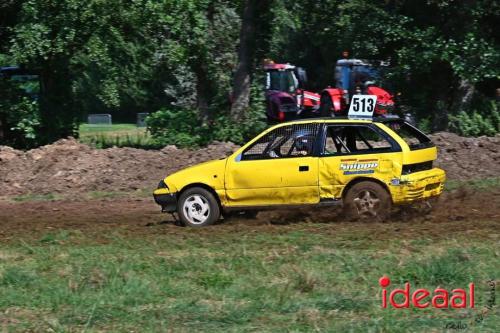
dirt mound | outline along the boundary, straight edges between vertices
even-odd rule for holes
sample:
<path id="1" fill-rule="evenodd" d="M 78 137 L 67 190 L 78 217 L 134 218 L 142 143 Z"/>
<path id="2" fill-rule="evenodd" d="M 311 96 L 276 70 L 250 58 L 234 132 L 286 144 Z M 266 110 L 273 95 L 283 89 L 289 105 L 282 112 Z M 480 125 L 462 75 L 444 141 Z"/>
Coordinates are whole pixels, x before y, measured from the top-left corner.
<path id="1" fill-rule="evenodd" d="M 16 195 L 30 193 L 44 194 L 49 193 L 79 193 L 93 191 L 132 191 L 140 189 L 153 189 L 161 178 L 177 170 L 203 161 L 225 157 L 238 148 L 236 144 L 216 142 L 209 146 L 198 150 L 179 149 L 174 146 L 168 146 L 158 151 L 151 151 L 129 148 L 94 149 L 73 139 L 63 139 L 55 143 L 25 152 L 0 145 L 0 196 Z M 449 179 L 464 179 L 500 176 L 500 136 L 493 137 L 465 138 L 449 133 L 438 133 L 431 136 L 439 149 L 439 153 L 436 165 L 446 170 Z"/>
<path id="2" fill-rule="evenodd" d="M 204 161 L 224 157 L 233 152 L 238 147 L 231 143 L 221 143 L 217 142 L 205 148 L 197 150 L 178 149 L 174 146 L 168 146 L 159 151 L 151 151 L 129 148 L 94 149 L 73 139 L 63 139 L 52 144 L 25 152 L 15 150 L 9 147 L 0 146 L 0 196 L 30 193 L 76 193 L 92 191 L 131 191 L 148 188 L 153 189 L 164 176 L 184 167 Z"/>
<path id="3" fill-rule="evenodd" d="M 435 165 L 446 170 L 449 179 L 457 179 L 461 180 L 494 177 L 500 176 L 500 135 L 493 137 L 464 138 L 452 133 L 440 132 L 430 136 L 438 148 L 438 158 Z"/>

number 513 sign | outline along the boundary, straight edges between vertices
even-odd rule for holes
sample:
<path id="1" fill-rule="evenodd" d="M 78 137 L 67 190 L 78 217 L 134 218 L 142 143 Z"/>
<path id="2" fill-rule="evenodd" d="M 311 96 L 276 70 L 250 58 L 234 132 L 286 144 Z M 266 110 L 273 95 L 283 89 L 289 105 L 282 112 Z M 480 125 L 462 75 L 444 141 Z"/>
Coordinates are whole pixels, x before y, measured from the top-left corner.
<path id="1" fill-rule="evenodd" d="M 350 118 L 372 118 L 375 109 L 377 97 L 373 95 L 354 95 L 352 98 L 349 109 L 348 116 Z"/>

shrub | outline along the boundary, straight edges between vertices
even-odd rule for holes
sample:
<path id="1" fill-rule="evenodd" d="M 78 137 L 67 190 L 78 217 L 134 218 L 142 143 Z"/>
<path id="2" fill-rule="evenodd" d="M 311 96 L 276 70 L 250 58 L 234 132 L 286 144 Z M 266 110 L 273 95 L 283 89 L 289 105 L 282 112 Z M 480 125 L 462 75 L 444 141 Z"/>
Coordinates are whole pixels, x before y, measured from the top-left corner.
<path id="1" fill-rule="evenodd" d="M 38 104 L 35 100 L 29 97 L 17 86 L 15 82 L 10 81 L 0 78 L 0 89 L 1 93 L 0 104 L 0 131 L 3 133 L 0 136 L 0 144 L 10 145 L 17 148 L 31 148 L 38 144 L 40 133 L 39 129 L 40 123 L 40 114 Z"/>
<path id="2" fill-rule="evenodd" d="M 193 147 L 203 145 L 209 142 L 209 129 L 207 125 L 204 125 L 197 112 L 192 110 L 182 110 L 184 109 L 174 110 L 162 109 L 146 117 L 146 122 L 154 143 L 163 146 L 172 144 L 181 147 Z"/>
<path id="3" fill-rule="evenodd" d="M 196 147 L 206 145 L 213 141 L 221 141 L 225 142 L 230 141 L 238 144 L 242 144 L 262 131 L 266 126 L 265 122 L 259 118 L 265 113 L 256 107 L 251 107 L 242 121 L 236 122 L 226 113 L 221 112 L 215 115 L 212 121 L 204 122 L 200 119 L 197 112 L 189 110 L 172 110 L 162 109 L 148 116 L 146 121 L 154 143 L 156 146 L 175 145 L 181 147 Z"/>
<path id="4" fill-rule="evenodd" d="M 465 136 L 478 136 L 482 135 L 493 136 L 500 132 L 500 112 L 498 108 L 498 103 L 494 101 L 490 101 L 486 108 L 480 111 L 476 110 L 468 113 L 463 111 L 454 116 L 450 116 L 450 129 L 459 134 Z"/>

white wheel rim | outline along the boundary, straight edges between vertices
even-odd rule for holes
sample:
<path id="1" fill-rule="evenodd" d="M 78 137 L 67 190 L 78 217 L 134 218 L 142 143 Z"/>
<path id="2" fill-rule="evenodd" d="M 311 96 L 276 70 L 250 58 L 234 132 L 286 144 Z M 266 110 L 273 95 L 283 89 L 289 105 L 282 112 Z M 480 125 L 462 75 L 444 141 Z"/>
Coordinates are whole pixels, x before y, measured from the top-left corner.
<path id="1" fill-rule="evenodd" d="M 364 216 L 373 216 L 373 217 L 377 216 L 378 211 L 381 203 L 379 198 L 372 192 L 368 190 L 364 190 L 359 193 L 358 196 L 354 199 L 354 203 L 357 209 L 359 215 Z"/>
<path id="2" fill-rule="evenodd" d="M 193 194 L 187 198 L 184 202 L 183 207 L 183 211 L 185 216 L 189 221 L 190 223 L 195 224 L 201 224 L 205 222 L 208 218 L 210 213 L 210 207 L 207 199 L 201 195 L 197 194 Z"/>

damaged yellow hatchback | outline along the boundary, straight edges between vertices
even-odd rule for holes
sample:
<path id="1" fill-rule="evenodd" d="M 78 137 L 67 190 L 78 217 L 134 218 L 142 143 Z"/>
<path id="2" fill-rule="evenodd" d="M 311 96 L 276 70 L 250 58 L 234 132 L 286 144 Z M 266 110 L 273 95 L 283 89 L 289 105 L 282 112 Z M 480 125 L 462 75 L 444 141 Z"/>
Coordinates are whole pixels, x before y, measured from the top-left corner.
<path id="1" fill-rule="evenodd" d="M 213 224 L 223 215 L 236 211 L 255 211 L 265 208 L 289 205 L 342 205 L 345 213 L 354 218 L 386 219 L 392 205 L 405 204 L 440 195 L 443 190 L 446 172 L 432 165 L 437 156 L 437 150 L 430 138 L 408 123 L 398 118 L 388 118 L 361 120 L 333 118 L 301 120 L 284 123 L 269 128 L 225 159 L 207 162 L 184 169 L 165 177 L 154 192 L 154 199 L 164 212 L 177 212 L 181 221 L 186 225 L 198 227 Z"/>

